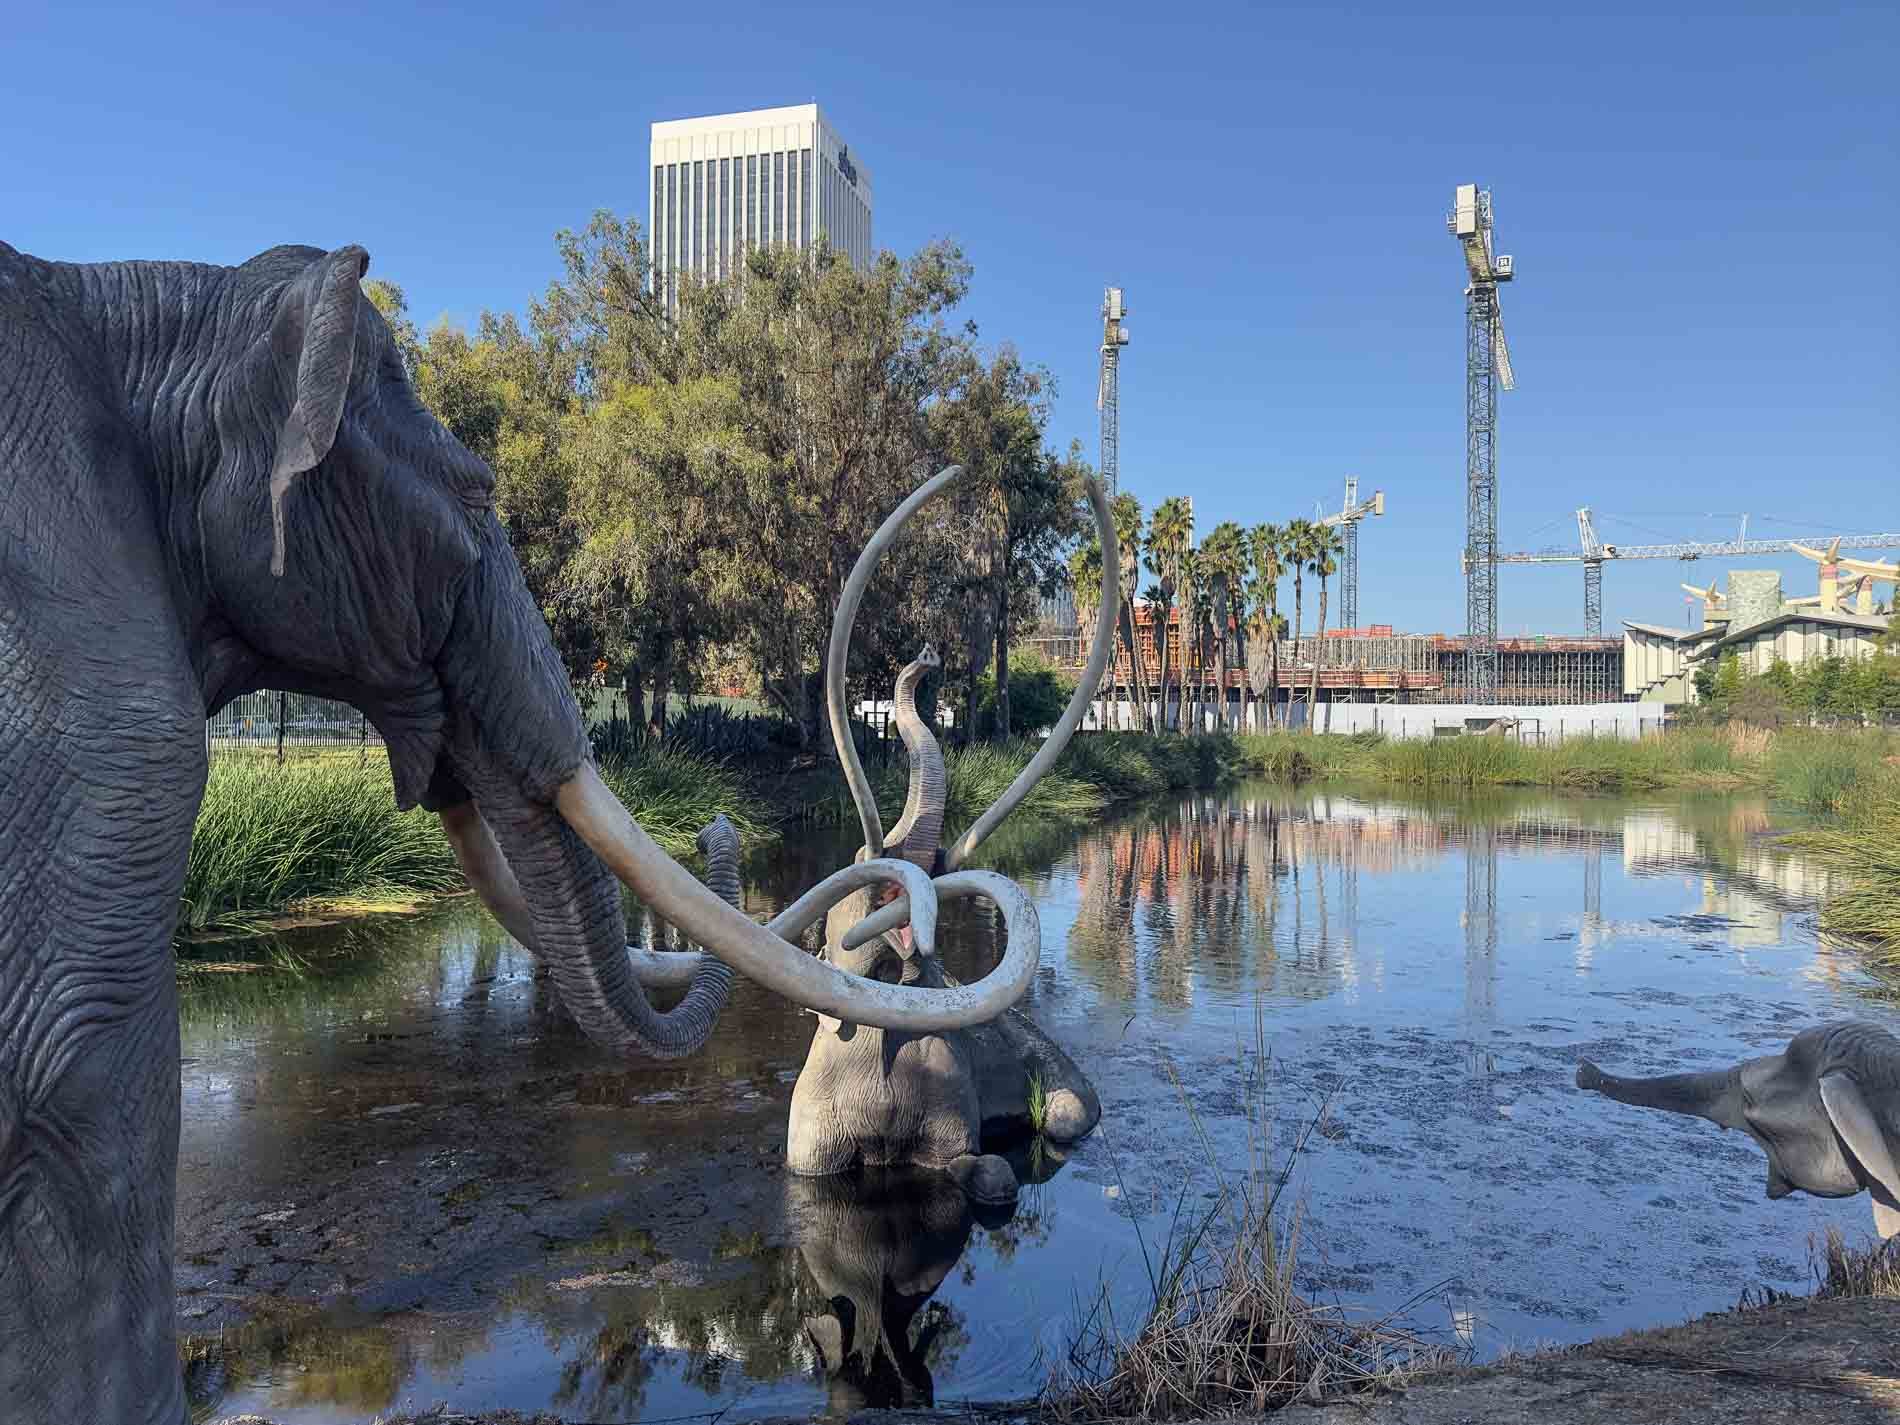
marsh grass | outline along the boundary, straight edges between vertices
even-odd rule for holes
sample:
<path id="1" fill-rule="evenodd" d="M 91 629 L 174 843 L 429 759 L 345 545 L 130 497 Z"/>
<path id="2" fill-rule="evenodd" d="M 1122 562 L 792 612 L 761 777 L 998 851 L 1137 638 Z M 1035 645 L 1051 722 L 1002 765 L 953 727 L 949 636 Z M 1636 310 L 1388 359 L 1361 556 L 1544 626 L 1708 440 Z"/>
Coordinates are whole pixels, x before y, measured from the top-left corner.
<path id="1" fill-rule="evenodd" d="M 1738 726 L 1722 729 L 1683 729 L 1644 739 L 1574 738 L 1547 746 L 1482 735 L 1389 741 L 1370 734 L 1336 737 L 1288 733 L 1244 734 L 1238 740 L 1245 757 L 1271 778 L 1296 782 L 1318 777 L 1341 776 L 1419 787 L 1529 786 L 1584 791 L 1640 791 L 1667 788 L 1730 789 L 1758 785 L 1809 808 L 1825 810 L 1860 778 L 1878 770 L 1894 742 L 1884 734 L 1791 729 L 1776 733 Z"/>
<path id="2" fill-rule="evenodd" d="M 1185 1187 L 1164 1240 L 1153 1254 L 1136 1226 L 1150 1280 L 1151 1302 L 1133 1330 L 1120 1329 L 1106 1284 L 1084 1316 L 1064 1362 L 1058 1365 L 1042 1397 L 1046 1413 L 1061 1421 L 1216 1419 L 1265 1412 L 1296 1401 L 1339 1397 L 1393 1386 L 1412 1373 L 1455 1364 L 1460 1353 L 1424 1340 L 1398 1324 L 1396 1313 L 1367 1318 L 1304 1297 L 1295 1287 L 1305 1215 L 1299 1206 L 1281 1207 L 1294 1168 L 1326 1111 L 1324 1104 L 1304 1126 L 1282 1161 L 1274 1161 L 1265 1091 L 1270 1067 L 1261 1023 L 1248 1063 L 1247 1166 L 1237 1175 L 1225 1170 L 1202 1118 L 1177 1076 L 1184 1111 L 1220 1187 L 1213 1207 L 1195 1217 L 1184 1212 Z"/>
<path id="3" fill-rule="evenodd" d="M 464 881 L 436 816 L 420 809 L 398 812 L 386 757 L 346 755 L 277 761 L 269 756 L 236 755 L 213 758 L 190 850 L 180 908 L 179 934 L 186 938 L 254 931 L 291 914 L 338 915 L 414 910 L 431 897 L 463 888 Z M 705 755 L 655 746 L 602 763 L 602 776 L 661 847 L 677 857 L 692 858 L 698 829 L 722 811 L 732 819 L 749 849 L 773 836 L 738 773 Z"/>
<path id="4" fill-rule="evenodd" d="M 1844 884 L 1829 895 L 1822 908 L 1820 922 L 1826 932 L 1859 942 L 1878 966 L 1889 971 L 1900 970 L 1900 767 L 1884 761 L 1862 768 L 1832 799 L 1828 808 L 1834 815 L 1830 825 L 1789 835 L 1783 840 L 1843 877 Z M 1815 773 L 1815 781 L 1822 789 L 1834 783 L 1832 772 Z"/>
<path id="5" fill-rule="evenodd" d="M 1221 736 L 1189 738 L 1114 732 L 1077 735 L 1006 825 L 1033 823 L 1073 825 L 1085 822 L 1116 802 L 1188 788 L 1211 787 L 1260 770 L 1234 737 Z M 957 835 L 995 802 L 1039 750 L 1039 741 L 1015 740 L 1003 743 L 979 743 L 945 750 L 946 800 L 945 841 Z M 847 826 L 856 823 L 857 813 L 841 774 L 824 777 L 794 810 L 794 818 L 813 824 Z M 873 791 L 888 825 L 902 806 L 908 786 L 908 766 L 897 763 L 870 772 Z"/>
<path id="6" fill-rule="evenodd" d="M 1817 1283 L 1814 1295 L 1823 1298 L 1859 1298 L 1900 1299 L 1900 1258 L 1891 1242 L 1876 1241 L 1866 1246 L 1850 1246 L 1838 1228 L 1830 1225 L 1826 1230 L 1825 1241 L 1818 1243 L 1810 1236 L 1809 1245 L 1810 1269 Z"/>
<path id="7" fill-rule="evenodd" d="M 460 873 L 436 817 L 424 811 L 397 812 L 386 759 L 303 759 L 280 764 L 265 757 L 233 756 L 213 759 L 191 846 L 180 910 L 180 933 L 247 927 L 291 907 L 308 906 L 327 897 L 359 898 L 441 892 L 460 886 Z"/>

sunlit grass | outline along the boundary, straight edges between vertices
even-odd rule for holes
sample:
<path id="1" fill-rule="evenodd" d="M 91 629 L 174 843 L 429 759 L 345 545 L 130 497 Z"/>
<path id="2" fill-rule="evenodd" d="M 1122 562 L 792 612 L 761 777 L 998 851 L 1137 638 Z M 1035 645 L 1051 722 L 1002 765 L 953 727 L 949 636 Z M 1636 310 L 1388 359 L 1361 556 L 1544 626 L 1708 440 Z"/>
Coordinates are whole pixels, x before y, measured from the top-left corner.
<path id="1" fill-rule="evenodd" d="M 422 809 L 398 812 L 386 757 L 345 755 L 276 760 L 267 756 L 237 755 L 214 757 L 193 837 L 180 907 L 179 932 L 186 937 L 257 929 L 288 914 L 322 917 L 413 910 L 432 897 L 465 886 L 438 818 Z M 711 758 L 652 745 L 602 763 L 603 778 L 658 844 L 675 857 L 692 858 L 699 829 L 721 812 L 733 821 L 748 849 L 764 843 L 774 834 L 739 773 Z"/>

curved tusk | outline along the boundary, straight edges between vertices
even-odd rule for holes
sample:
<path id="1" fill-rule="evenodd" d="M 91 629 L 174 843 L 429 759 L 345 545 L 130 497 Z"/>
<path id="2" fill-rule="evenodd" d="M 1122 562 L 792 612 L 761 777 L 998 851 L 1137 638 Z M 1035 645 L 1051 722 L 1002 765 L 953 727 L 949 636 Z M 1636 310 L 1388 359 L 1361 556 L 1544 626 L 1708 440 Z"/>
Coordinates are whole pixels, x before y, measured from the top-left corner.
<path id="1" fill-rule="evenodd" d="M 438 815 L 447 839 L 470 887 L 504 930 L 539 960 L 532 919 L 513 872 L 472 799 L 441 810 Z M 627 952 L 634 977 L 647 988 L 689 987 L 703 959 L 699 951 L 654 951 L 629 945 Z"/>
<path id="2" fill-rule="evenodd" d="M 897 923 L 911 922 L 914 942 L 927 954 L 934 951 L 937 922 L 937 894 L 927 874 L 912 863 L 896 858 L 878 858 L 851 864 L 830 875 L 773 918 L 765 928 L 787 941 L 796 942 L 803 932 L 827 913 L 833 906 L 855 891 L 880 883 L 897 884 L 907 892 L 884 909 L 902 908 L 903 916 Z M 921 907 L 913 921 L 910 910 L 913 903 Z"/>
<path id="3" fill-rule="evenodd" d="M 996 898 L 1009 917 L 1012 931 L 1022 926 L 997 969 L 972 985 L 944 988 L 896 985 L 852 975 L 787 943 L 774 928 L 760 925 L 720 899 L 652 842 L 587 762 L 556 792 L 556 809 L 582 841 L 654 912 L 740 973 L 793 1002 L 859 1025 L 918 1032 L 958 1028 L 995 1019 L 1026 992 L 1040 957 L 1033 905 L 1006 879 L 978 872 L 996 882 Z M 907 888 L 912 907 L 934 902 L 933 882 L 911 863 L 891 860 L 874 879 L 895 879 Z M 825 908 L 821 903 L 857 872 L 871 869 L 867 860 L 828 877 L 825 894 L 808 893 L 773 922 L 789 926 L 793 910 L 814 920 Z"/>
<path id="4" fill-rule="evenodd" d="M 992 974 L 1001 974 L 1015 952 L 1020 916 L 1027 909 L 1029 933 L 1039 935 L 1039 924 L 1031 902 L 1016 883 L 996 872 L 984 870 L 964 870 L 937 876 L 932 883 L 938 902 L 975 897 L 988 898 L 1004 911 L 1010 943 L 1004 961 Z M 843 949 L 853 949 L 901 926 L 908 909 L 905 899 L 900 899 L 880 908 L 856 923 L 841 938 Z"/>
<path id="5" fill-rule="evenodd" d="M 1091 475 L 1085 485 L 1094 511 L 1103 557 L 1102 601 L 1089 659 L 1070 703 L 1041 748 L 1003 794 L 957 841 L 945 858 L 946 867 L 954 873 L 974 851 L 1023 800 L 1061 754 L 1099 688 L 1110 652 L 1119 599 L 1119 557 L 1112 511 L 1100 481 Z"/>
<path id="6" fill-rule="evenodd" d="M 952 465 L 930 479 L 909 495 L 883 522 L 864 549 L 845 584 L 832 625 L 826 663 L 826 700 L 830 727 L 851 794 L 859 812 L 867 855 L 880 857 L 885 849 L 883 831 L 875 799 L 855 748 L 845 704 L 845 678 L 849 644 L 860 603 L 878 561 L 902 527 L 920 507 L 963 474 L 963 467 Z"/>

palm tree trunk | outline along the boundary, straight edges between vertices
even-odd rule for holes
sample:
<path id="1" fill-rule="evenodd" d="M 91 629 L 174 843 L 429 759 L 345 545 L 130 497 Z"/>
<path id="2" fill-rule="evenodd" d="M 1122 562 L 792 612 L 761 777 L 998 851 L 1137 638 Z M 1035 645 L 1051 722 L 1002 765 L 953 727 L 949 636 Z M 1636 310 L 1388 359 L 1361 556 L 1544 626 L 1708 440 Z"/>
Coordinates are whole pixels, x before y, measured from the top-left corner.
<path id="1" fill-rule="evenodd" d="M 1320 593 L 1318 609 L 1318 625 L 1309 688 L 1307 723 L 1307 733 L 1315 733 L 1317 687 L 1319 676 L 1320 653 L 1324 646 L 1324 630 L 1327 613 L 1327 582 L 1323 576 L 1320 581 Z"/>
<path id="2" fill-rule="evenodd" d="M 1270 675 L 1268 695 L 1268 724 L 1270 730 L 1280 725 L 1280 711 L 1278 705 L 1278 694 L 1280 659 L 1280 639 L 1277 624 L 1277 607 L 1269 610 L 1270 645 L 1269 650 Z"/>

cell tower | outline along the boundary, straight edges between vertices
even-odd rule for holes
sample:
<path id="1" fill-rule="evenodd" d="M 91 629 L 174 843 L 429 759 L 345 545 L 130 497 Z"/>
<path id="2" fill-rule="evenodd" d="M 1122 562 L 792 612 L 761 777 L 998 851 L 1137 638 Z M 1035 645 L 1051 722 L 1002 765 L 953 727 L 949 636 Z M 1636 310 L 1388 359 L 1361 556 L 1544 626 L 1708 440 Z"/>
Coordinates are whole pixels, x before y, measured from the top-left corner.
<path id="1" fill-rule="evenodd" d="M 1110 286 L 1105 289 L 1102 307 L 1103 329 L 1097 404 L 1100 415 L 1100 474 L 1111 501 L 1118 492 L 1118 375 L 1120 348 L 1128 343 L 1129 337 L 1122 320 L 1126 313 L 1122 288 Z"/>
<path id="2" fill-rule="evenodd" d="M 1496 391 L 1513 389 L 1514 381 L 1498 305 L 1498 285 L 1513 279 L 1513 258 L 1493 253 L 1491 194 L 1470 184 L 1458 186 L 1447 226 L 1461 244 L 1470 278 L 1467 288 L 1467 542 L 1462 556 L 1467 585 L 1468 638 L 1466 668 L 1467 697 L 1476 702 L 1495 702 L 1499 692 L 1497 640 L 1497 489 L 1495 459 Z"/>

